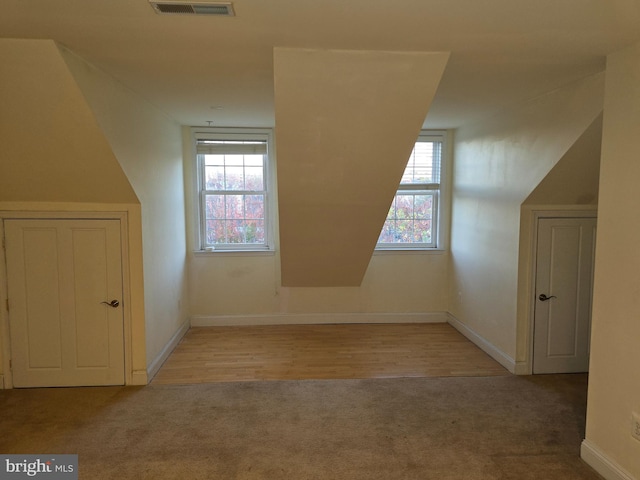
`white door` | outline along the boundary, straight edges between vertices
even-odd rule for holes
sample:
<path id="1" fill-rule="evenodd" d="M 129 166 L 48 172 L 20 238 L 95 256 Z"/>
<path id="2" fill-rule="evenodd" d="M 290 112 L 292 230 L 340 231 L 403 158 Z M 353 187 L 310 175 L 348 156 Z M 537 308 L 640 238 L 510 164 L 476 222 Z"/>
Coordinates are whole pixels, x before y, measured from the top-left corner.
<path id="1" fill-rule="evenodd" d="M 68 220 L 12 219 L 4 221 L 5 231 L 12 374 L 14 387 L 124 385 L 124 348 L 122 300 L 122 274 L 119 220 Z"/>
<path id="2" fill-rule="evenodd" d="M 596 228 L 596 218 L 539 218 L 538 223 L 538 241 L 536 263 L 533 373 L 567 373 L 588 371 L 593 274 Z"/>

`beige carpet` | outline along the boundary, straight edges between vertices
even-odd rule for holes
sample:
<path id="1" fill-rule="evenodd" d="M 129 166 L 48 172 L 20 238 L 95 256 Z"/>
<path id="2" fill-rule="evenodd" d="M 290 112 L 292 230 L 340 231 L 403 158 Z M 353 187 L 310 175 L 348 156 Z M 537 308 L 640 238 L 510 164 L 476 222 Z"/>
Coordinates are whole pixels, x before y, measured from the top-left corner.
<path id="1" fill-rule="evenodd" d="M 586 375 L 557 375 L 528 377 L 418 378 L 355 380 L 284 381 L 128 387 L 41 389 L 0 391 L 0 451 L 4 453 L 79 453 L 80 479 L 355 479 L 370 480 L 421 479 L 459 479 L 569 480 L 601 478 L 579 459 L 579 446 L 584 434 Z"/>

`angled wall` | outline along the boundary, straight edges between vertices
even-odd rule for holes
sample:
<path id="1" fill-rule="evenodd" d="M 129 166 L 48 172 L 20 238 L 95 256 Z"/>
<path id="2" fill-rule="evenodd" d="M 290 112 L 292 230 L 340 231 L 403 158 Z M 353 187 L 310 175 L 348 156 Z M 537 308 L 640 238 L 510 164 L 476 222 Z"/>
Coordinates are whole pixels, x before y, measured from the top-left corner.
<path id="1" fill-rule="evenodd" d="M 512 371 L 522 359 L 517 345 L 517 299 L 518 295 L 520 212 L 521 205 L 602 111 L 604 75 L 599 74 L 574 83 L 476 124 L 460 128 L 456 133 L 455 146 L 449 299 L 449 310 L 461 328 L 469 330 L 490 344 L 496 357 Z"/>
<path id="2" fill-rule="evenodd" d="M 593 212 L 597 210 L 602 136 L 603 115 L 599 114 L 595 119 L 525 200 L 520 208 L 520 228 L 518 278 L 516 363 L 520 366 L 519 373 L 530 373 L 532 368 L 532 351 L 533 313 L 532 305 L 535 301 L 533 290 L 535 271 L 533 256 L 535 245 L 534 235 L 537 213 L 541 211 L 571 211 L 578 215 L 582 212 Z"/>
<path id="3" fill-rule="evenodd" d="M 122 169 L 53 41 L 2 39 L 0 43 L 0 94 L 1 98 L 0 119 L 0 136 L 3 140 L 0 155 L 0 201 L 45 202 L 138 203 L 138 200 Z"/>
<path id="4" fill-rule="evenodd" d="M 601 113 L 591 124 L 525 200 L 523 205 L 597 205 L 601 151 L 603 118 Z"/>
<path id="5" fill-rule="evenodd" d="M 62 48 L 62 55 L 125 174 L 140 201 L 142 229 L 142 245 L 144 284 L 144 302 L 146 351 L 145 366 L 152 375 L 162 363 L 167 347 L 173 339 L 187 328 L 187 294 L 185 214 L 181 127 L 172 119 L 139 96 L 68 50 Z"/>
<path id="6" fill-rule="evenodd" d="M 356 287 L 361 284 L 390 205 L 448 59 L 449 53 L 389 52 L 288 49 L 277 47 L 274 51 L 274 82 L 282 285 L 288 287 Z"/>
<path id="7" fill-rule="evenodd" d="M 129 251 L 130 264 L 125 270 L 129 272 L 131 289 L 133 383 L 147 383 L 149 373 L 159 366 L 168 346 L 187 326 L 185 215 L 182 169 L 182 139 L 179 125 L 134 93 L 72 53 L 50 41 L 0 40 L 0 52 L 2 56 L 0 132 L 7 149 L 0 153 L 0 209 L 57 211 L 94 210 L 126 211 L 128 215 Z"/>
<path id="8" fill-rule="evenodd" d="M 146 383 L 145 344 L 142 269 L 140 207 L 138 199 L 101 129 L 54 42 L 49 40 L 23 40 L 1 39 L 0 44 L 0 136 L 3 147 L 0 151 L 0 211 L 115 211 L 128 213 L 129 251 L 129 282 L 131 289 L 131 371 L 127 373 L 131 382 Z M 8 350 L 8 338 L 4 337 L 0 348 Z M 0 332 L 7 332 L 6 328 L 0 328 Z"/>

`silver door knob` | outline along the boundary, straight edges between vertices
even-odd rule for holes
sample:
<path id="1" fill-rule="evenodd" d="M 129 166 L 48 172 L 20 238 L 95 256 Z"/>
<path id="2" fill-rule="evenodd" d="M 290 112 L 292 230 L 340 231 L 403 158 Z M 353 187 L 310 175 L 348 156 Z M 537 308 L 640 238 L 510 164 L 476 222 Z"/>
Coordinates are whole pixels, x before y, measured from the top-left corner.
<path id="1" fill-rule="evenodd" d="M 117 308 L 119 305 L 120 304 L 118 300 L 116 299 L 115 299 L 110 302 L 103 301 L 101 304 L 105 304 L 112 307 L 113 308 Z"/>
<path id="2" fill-rule="evenodd" d="M 544 294 L 540 294 L 538 298 L 539 298 L 540 301 L 547 301 L 551 299 L 552 298 L 556 298 L 558 297 L 551 295 L 553 296 L 548 296 Z"/>

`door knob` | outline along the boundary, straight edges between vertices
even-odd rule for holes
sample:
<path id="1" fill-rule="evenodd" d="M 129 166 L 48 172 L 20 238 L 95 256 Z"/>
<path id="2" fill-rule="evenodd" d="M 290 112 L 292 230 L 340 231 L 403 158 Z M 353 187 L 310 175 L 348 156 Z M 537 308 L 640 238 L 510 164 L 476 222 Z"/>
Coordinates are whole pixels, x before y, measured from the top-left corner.
<path id="1" fill-rule="evenodd" d="M 113 308 L 117 308 L 119 305 L 119 301 L 116 299 L 115 299 L 110 302 L 106 302 L 106 301 L 101 302 L 101 304 L 105 304 L 112 307 Z"/>
<path id="2" fill-rule="evenodd" d="M 538 298 L 539 298 L 540 301 L 547 301 L 551 299 L 552 298 L 556 298 L 558 297 L 551 295 L 553 296 L 548 296 L 544 294 L 540 294 Z"/>

